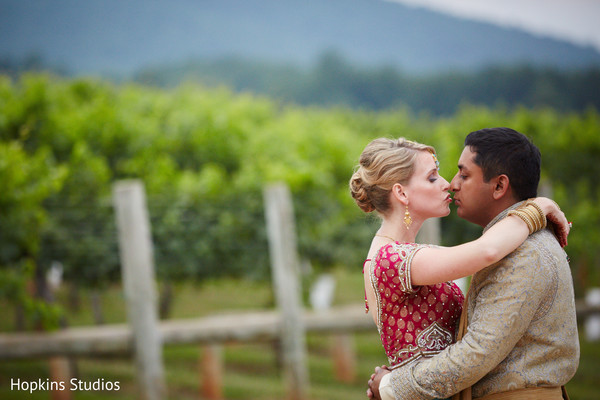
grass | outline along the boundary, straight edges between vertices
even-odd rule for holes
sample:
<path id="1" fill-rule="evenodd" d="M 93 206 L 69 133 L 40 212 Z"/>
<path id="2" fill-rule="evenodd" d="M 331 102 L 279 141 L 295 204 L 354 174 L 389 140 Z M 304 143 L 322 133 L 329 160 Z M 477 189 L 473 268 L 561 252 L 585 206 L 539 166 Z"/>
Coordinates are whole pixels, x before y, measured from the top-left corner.
<path id="1" fill-rule="evenodd" d="M 374 366 L 387 362 L 374 327 L 373 332 L 354 334 L 353 341 L 357 365 L 355 381 L 347 383 L 336 380 L 331 351 L 335 336 L 310 333 L 307 337 L 308 363 L 310 379 L 309 397 L 313 400 L 340 400 L 365 399 L 366 381 Z M 246 400 L 255 399 L 272 400 L 285 398 L 285 386 L 273 342 L 272 343 L 225 344 L 222 349 L 224 370 L 223 385 L 224 398 L 234 400 Z M 193 318 L 217 313 L 271 308 L 273 303 L 273 293 L 267 283 L 226 279 L 208 282 L 200 286 L 189 283 L 178 285 L 171 318 Z M 138 399 L 133 360 L 126 358 L 102 358 L 98 359 L 80 358 L 75 361 L 76 376 L 83 381 L 119 381 L 120 391 L 74 392 L 73 398 L 79 400 L 121 399 Z M 199 364 L 203 348 L 195 345 L 173 345 L 164 348 L 163 357 L 169 399 L 201 399 L 200 391 L 202 379 Z M 49 373 L 48 362 L 43 360 L 0 361 L 0 399 L 50 399 L 50 393 L 41 391 L 33 393 L 10 391 L 10 380 L 19 378 L 23 381 L 46 381 Z M 588 343 L 582 336 L 580 341 L 582 348 L 580 367 L 576 375 L 567 387 L 572 400 L 591 400 L 600 398 L 600 343 Z M 337 284 L 334 304 L 355 304 L 362 301 L 362 278 L 360 274 L 352 274 L 340 270 L 335 272 Z M 110 287 L 102 293 L 102 302 L 106 324 L 125 322 L 125 306 L 120 287 Z M 93 324 L 88 306 L 77 312 L 69 312 L 69 326 L 76 326 Z M 11 310 L 1 303 L 0 331 L 11 331 L 13 318 Z M 82 292 L 82 304 L 89 304 L 86 294 Z M 59 299 L 65 302 L 66 294 L 60 293 Z"/>

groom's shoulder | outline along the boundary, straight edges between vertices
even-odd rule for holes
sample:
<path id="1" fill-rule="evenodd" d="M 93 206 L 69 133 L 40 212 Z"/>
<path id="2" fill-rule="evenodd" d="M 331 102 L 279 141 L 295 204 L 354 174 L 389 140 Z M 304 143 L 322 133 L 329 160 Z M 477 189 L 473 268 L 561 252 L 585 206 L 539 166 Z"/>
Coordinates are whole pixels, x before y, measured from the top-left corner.
<path id="1" fill-rule="evenodd" d="M 495 273 L 492 271 L 511 269 L 531 269 L 536 270 L 542 266 L 556 261 L 558 253 L 564 253 L 558 242 L 550 230 L 546 229 L 529 236 L 518 248 L 496 263 L 484 269 L 489 273 Z"/>
<path id="2" fill-rule="evenodd" d="M 528 237 L 519 247 L 498 263 L 498 266 L 510 267 L 522 269 L 530 269 L 539 270 L 558 265 L 567 258 L 565 253 L 551 230 L 547 228 L 533 234 Z"/>

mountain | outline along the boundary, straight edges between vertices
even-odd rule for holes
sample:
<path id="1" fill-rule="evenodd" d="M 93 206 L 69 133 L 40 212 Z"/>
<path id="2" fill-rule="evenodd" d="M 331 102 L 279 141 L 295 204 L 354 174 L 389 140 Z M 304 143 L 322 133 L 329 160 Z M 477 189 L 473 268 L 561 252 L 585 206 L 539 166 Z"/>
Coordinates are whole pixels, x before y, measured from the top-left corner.
<path id="1" fill-rule="evenodd" d="M 576 69 L 600 65 L 600 54 L 592 48 L 579 47 L 565 42 L 533 36 L 524 32 L 461 19 L 430 11 L 378 0 L 64 0 L 0 0 L 0 59 L 22 59 L 33 55 L 41 57 L 46 63 L 62 66 L 76 74 L 100 73 L 131 74 L 146 66 L 181 62 L 191 59 L 210 59 L 229 56 L 305 66 L 311 64 L 325 51 L 334 50 L 353 63 L 364 66 L 388 65 L 410 73 L 427 73 L 450 69 L 473 70 L 490 65 L 526 64 L 564 69 Z"/>

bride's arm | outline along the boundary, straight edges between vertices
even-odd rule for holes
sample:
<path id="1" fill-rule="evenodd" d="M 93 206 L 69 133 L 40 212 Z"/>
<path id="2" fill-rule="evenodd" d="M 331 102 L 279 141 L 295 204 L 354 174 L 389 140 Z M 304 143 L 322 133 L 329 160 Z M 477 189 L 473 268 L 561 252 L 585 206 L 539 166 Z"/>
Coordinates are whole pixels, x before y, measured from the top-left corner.
<path id="1" fill-rule="evenodd" d="M 470 275 L 500 260 L 520 246 L 529 234 L 528 225 L 518 216 L 510 215 L 497 223 L 488 230 L 478 239 L 464 244 L 451 247 L 429 248 L 424 248 L 417 252 L 412 260 L 411 273 L 411 279 L 414 286 L 426 285 L 449 281 Z M 535 199 L 535 203 L 540 206 L 549 221 L 553 222 L 556 226 L 557 236 L 560 243 L 564 247 L 569 228 L 566 218 L 558 206 L 552 200 L 541 197 Z"/>

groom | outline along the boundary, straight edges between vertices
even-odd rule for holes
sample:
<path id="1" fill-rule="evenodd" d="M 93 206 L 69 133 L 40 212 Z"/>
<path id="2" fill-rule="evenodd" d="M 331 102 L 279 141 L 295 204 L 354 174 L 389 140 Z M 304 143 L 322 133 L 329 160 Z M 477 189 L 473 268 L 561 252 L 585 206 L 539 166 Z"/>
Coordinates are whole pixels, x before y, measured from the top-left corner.
<path id="1" fill-rule="evenodd" d="M 499 262 L 473 275 L 463 313 L 467 313 L 468 328 L 462 339 L 435 356 L 392 372 L 377 368 L 374 378 L 369 381 L 369 397 L 379 398 L 379 384 L 383 375 L 391 373 L 389 380 L 397 400 L 447 398 L 465 389 L 461 394 L 487 400 L 506 399 L 563 399 L 562 388 L 575 374 L 579 359 L 579 348 L 572 279 L 567 257 L 550 230 L 546 229 L 532 235 L 514 252 Z M 451 183 L 458 216 L 488 229 L 524 200 L 536 196 L 540 175 L 541 156 L 538 148 L 520 133 L 508 128 L 492 128 L 472 132 L 465 138 L 465 146 L 458 163 L 459 170 Z"/>

